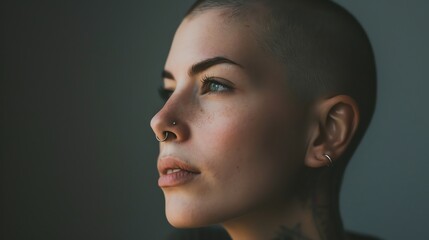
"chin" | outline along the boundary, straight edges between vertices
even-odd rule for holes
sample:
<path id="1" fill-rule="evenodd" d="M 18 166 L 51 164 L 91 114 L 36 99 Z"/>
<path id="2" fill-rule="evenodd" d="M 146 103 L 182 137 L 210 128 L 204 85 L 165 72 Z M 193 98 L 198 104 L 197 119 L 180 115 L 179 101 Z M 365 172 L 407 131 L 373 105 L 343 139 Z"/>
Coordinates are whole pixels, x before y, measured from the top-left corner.
<path id="1" fill-rule="evenodd" d="M 193 213 L 195 210 L 189 208 L 193 205 L 182 201 L 182 199 L 178 198 L 170 198 L 166 197 L 165 207 L 165 211 L 166 217 L 168 221 L 173 227 L 180 228 L 192 228 L 196 225 L 196 221 L 194 217 L 193 218 Z"/>
<path id="2" fill-rule="evenodd" d="M 170 225 L 176 228 L 192 228 L 199 227 L 192 222 L 193 221 L 188 221 L 185 219 L 177 218 L 173 217 L 169 217 L 167 214 L 167 219 Z"/>
<path id="3" fill-rule="evenodd" d="M 216 224 L 222 221 L 218 217 L 219 212 L 215 214 L 205 207 L 201 206 L 197 206 L 194 204 L 188 204 L 184 205 L 175 203 L 171 204 L 166 204 L 166 217 L 168 221 L 173 227 L 178 228 L 194 228 L 206 226 Z"/>
<path id="4" fill-rule="evenodd" d="M 167 212 L 166 215 L 167 219 L 170 224 L 171 225 L 176 228 L 195 228 L 205 226 L 211 224 L 204 224 L 204 221 L 200 221 L 192 217 L 192 214 L 187 213 L 183 214 L 172 214 Z"/>
<path id="5" fill-rule="evenodd" d="M 167 206 L 166 209 L 166 216 L 168 221 L 173 227 L 178 228 L 193 228 L 205 226 L 209 225 L 214 224 L 213 219 L 209 218 L 206 213 L 197 209 L 190 209 L 177 207 Z"/>

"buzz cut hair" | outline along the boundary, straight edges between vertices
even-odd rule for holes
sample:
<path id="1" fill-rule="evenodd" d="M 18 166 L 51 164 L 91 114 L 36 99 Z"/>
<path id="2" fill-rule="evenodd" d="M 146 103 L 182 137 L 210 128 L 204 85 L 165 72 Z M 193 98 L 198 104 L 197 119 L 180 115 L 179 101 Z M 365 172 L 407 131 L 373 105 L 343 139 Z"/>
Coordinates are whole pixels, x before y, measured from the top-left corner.
<path id="1" fill-rule="evenodd" d="M 328 0 L 197 0 L 187 12 L 186 17 L 192 17 L 212 9 L 223 9 L 228 12 L 227 16 L 232 19 L 251 18 L 258 18 L 256 36 L 262 47 L 273 54 L 285 66 L 286 82 L 299 99 L 309 104 L 322 97 L 332 97 L 338 95 L 348 95 L 355 100 L 359 108 L 360 122 L 355 135 L 345 153 L 341 157 L 344 161 L 339 161 L 344 168 L 359 144 L 370 123 L 375 109 L 377 86 L 375 60 L 373 52 L 368 36 L 359 22 L 346 10 L 335 2 Z M 262 16 L 255 16 L 255 11 L 248 11 L 256 7 L 265 9 L 268 11 L 260 11 Z"/>

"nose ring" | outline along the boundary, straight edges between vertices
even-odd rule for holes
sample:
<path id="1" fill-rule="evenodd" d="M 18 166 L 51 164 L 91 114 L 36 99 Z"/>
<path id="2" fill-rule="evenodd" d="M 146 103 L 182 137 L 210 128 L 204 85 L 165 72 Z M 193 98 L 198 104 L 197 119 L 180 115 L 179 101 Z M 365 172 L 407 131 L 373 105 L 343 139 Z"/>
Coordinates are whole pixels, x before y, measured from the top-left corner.
<path id="1" fill-rule="evenodd" d="M 159 136 L 155 135 L 157 140 L 160 142 L 163 142 L 167 140 L 169 133 L 168 131 L 164 131 L 165 135 L 163 139 L 158 138 L 158 137 Z"/>
<path id="2" fill-rule="evenodd" d="M 163 142 L 167 140 L 169 133 L 168 131 L 164 131 L 163 134 L 165 135 L 163 139 L 161 139 L 155 134 L 156 139 L 160 142 Z M 178 123 L 175 121 L 170 122 L 173 124 L 171 125 L 175 125 Z"/>

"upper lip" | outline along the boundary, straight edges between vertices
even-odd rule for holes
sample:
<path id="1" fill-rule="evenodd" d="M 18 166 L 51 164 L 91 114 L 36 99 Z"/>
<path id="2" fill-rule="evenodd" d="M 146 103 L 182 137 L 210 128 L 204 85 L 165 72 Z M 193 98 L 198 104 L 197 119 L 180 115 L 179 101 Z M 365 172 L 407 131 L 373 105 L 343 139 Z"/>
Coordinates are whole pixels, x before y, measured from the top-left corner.
<path id="1" fill-rule="evenodd" d="M 160 157 L 157 163 L 157 167 L 160 174 L 163 175 L 167 174 L 167 171 L 171 169 L 179 169 L 197 174 L 201 172 L 195 167 L 190 164 L 186 163 L 183 161 L 175 157 L 170 156 L 166 156 L 164 157 Z"/>

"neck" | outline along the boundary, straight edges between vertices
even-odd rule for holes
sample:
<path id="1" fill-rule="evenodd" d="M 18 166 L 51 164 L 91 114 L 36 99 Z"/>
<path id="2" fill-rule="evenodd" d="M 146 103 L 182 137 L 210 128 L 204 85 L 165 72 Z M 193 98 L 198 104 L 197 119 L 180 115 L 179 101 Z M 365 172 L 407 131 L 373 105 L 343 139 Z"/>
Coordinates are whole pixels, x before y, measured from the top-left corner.
<path id="1" fill-rule="evenodd" d="M 293 200 L 272 202 L 266 206 L 256 210 L 255 211 L 224 223 L 223 225 L 230 235 L 235 240 L 327 240 L 340 240 L 344 239 L 344 232 L 339 212 L 338 195 L 337 187 L 333 185 L 333 177 L 328 171 L 332 169 L 329 169 L 319 174 L 312 181 L 318 184 L 311 186 L 311 192 L 305 201 L 301 198 L 297 198 Z"/>

